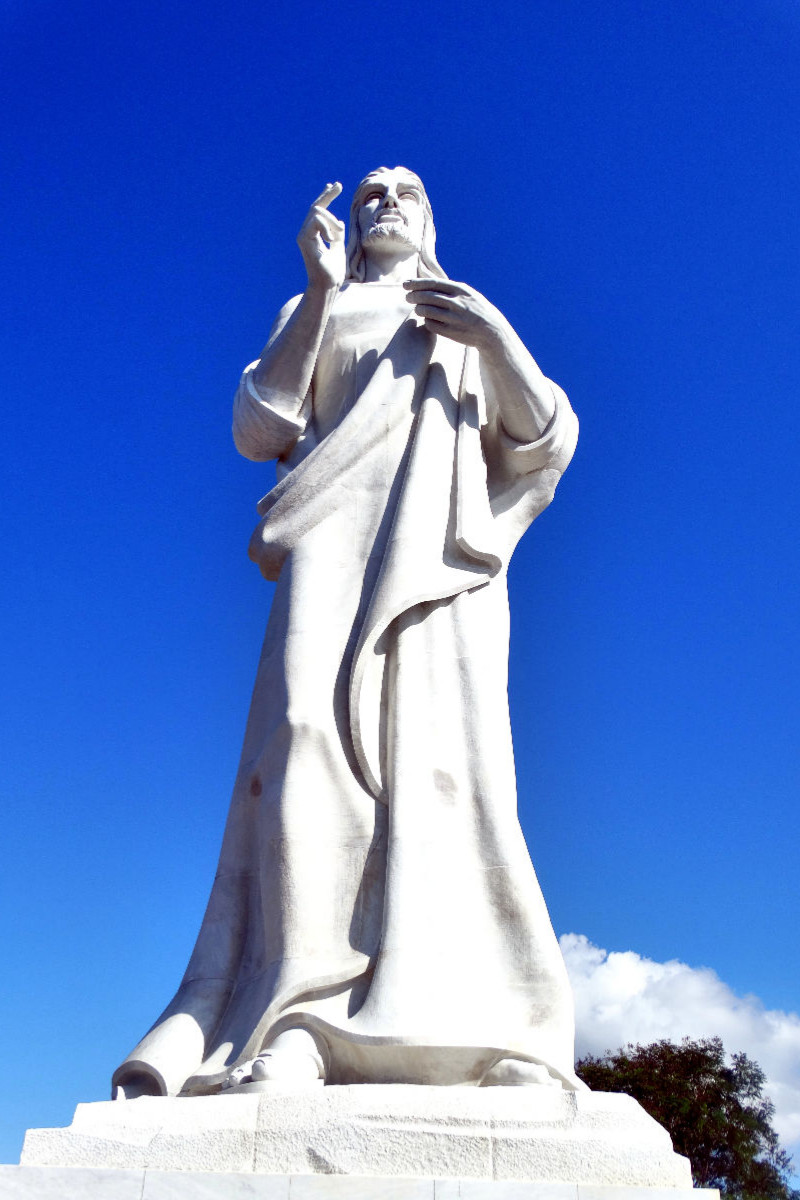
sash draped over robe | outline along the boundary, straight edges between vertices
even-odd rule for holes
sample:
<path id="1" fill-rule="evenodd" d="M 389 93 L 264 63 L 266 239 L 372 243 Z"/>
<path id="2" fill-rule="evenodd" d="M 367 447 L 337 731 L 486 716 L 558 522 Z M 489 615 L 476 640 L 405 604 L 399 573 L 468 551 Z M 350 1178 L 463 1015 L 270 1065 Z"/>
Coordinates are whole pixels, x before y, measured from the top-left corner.
<path id="1" fill-rule="evenodd" d="M 311 389 L 296 419 L 284 416 L 245 371 L 237 396 L 233 429 L 240 451 L 254 459 L 278 458 L 278 484 L 262 501 L 249 552 L 267 578 L 277 581 L 216 879 L 192 959 L 174 1000 L 115 1074 L 115 1083 L 142 1072 L 163 1095 L 215 1092 L 235 1066 L 255 1056 L 280 1030 L 299 1025 L 312 1031 L 323 1052 L 327 1082 L 477 1083 L 503 1057 L 542 1063 L 565 1087 L 579 1087 L 573 1068 L 574 1011 L 565 968 L 517 819 L 515 778 L 507 699 L 508 614 L 506 567 L 518 538 L 549 502 L 574 450 L 578 424 L 563 392 L 553 384 L 555 415 L 538 441 L 523 445 L 506 434 L 476 351 L 429 333 L 410 313 L 402 288 L 384 284 L 349 284 L 337 296 L 318 357 Z"/>

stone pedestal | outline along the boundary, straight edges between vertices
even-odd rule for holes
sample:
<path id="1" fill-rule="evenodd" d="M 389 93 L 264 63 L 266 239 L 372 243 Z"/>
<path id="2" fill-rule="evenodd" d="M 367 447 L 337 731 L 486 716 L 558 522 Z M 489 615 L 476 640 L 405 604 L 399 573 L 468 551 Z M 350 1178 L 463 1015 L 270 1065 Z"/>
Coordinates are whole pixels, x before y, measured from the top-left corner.
<path id="1" fill-rule="evenodd" d="M 719 1192 L 711 1190 L 624 1188 L 581 1185 L 447 1179 L 429 1180 L 394 1177 L 252 1175 L 239 1173 L 176 1172 L 82 1168 L 0 1166 L 0 1194 L 4 1200 L 435 1200 L 719 1200 Z"/>
<path id="2" fill-rule="evenodd" d="M 188 1098 L 153 1098 L 79 1105 L 70 1128 L 30 1130 L 26 1137 L 20 1167 L 0 1167 L 0 1193 L 5 1197 L 101 1197 L 108 1200 L 164 1200 L 175 1197 L 262 1197 L 266 1200 L 354 1200 L 369 1197 L 403 1200 L 614 1200 L 646 1196 L 664 1200 L 686 1198 L 692 1186 L 688 1161 L 674 1153 L 669 1136 L 632 1098 L 620 1094 L 564 1092 L 554 1088 L 488 1088 L 373 1085 Z"/>

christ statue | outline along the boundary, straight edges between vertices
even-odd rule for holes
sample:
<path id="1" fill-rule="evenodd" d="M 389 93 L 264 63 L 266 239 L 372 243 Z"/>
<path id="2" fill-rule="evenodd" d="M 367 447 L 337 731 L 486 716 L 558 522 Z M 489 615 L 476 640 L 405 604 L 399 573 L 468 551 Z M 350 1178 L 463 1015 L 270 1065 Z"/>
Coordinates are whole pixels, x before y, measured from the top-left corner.
<path id="1" fill-rule="evenodd" d="M 449 279 L 437 260 L 431 206 L 420 178 L 401 167 L 372 171 L 355 190 L 348 229 L 330 210 L 342 187 L 328 184 L 312 205 L 297 238 L 307 274 L 306 289 L 280 310 L 261 356 L 246 368 L 236 393 L 233 429 L 237 449 L 251 461 L 277 460 L 277 484 L 261 501 L 249 555 L 276 585 L 216 877 L 196 945 L 177 995 L 113 1077 L 117 1097 L 197 1095 L 272 1088 L 375 1083 L 582 1088 L 574 1072 L 574 1015 L 565 968 L 518 820 L 507 688 L 509 622 L 506 573 L 517 540 L 550 501 L 575 448 L 578 424 L 564 392 L 545 376 L 502 313 L 473 287 Z"/>

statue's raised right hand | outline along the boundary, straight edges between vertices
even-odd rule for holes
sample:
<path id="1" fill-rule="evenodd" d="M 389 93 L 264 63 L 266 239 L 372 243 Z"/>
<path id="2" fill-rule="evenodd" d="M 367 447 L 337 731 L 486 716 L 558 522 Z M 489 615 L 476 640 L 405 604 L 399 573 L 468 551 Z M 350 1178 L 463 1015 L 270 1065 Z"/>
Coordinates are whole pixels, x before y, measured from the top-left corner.
<path id="1" fill-rule="evenodd" d="M 344 281 L 346 269 L 345 240 L 345 224 L 328 211 L 328 205 L 342 192 L 342 185 L 337 182 L 328 184 L 309 210 L 297 238 L 298 245 L 305 263 L 310 287 L 319 287 L 327 289 L 339 288 Z"/>

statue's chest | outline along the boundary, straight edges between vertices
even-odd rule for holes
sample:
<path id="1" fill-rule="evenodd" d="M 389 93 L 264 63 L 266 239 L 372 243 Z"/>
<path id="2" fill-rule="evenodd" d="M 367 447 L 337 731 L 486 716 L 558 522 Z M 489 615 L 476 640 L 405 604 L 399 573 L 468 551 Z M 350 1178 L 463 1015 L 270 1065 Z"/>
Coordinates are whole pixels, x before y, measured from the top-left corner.
<path id="1" fill-rule="evenodd" d="M 341 313 L 334 310 L 319 352 L 313 383 L 314 422 L 319 437 L 324 437 L 339 424 L 369 388 L 369 404 L 376 409 L 393 403 L 394 382 L 401 376 L 418 375 L 427 369 L 432 339 L 413 317 L 406 302 L 389 304 L 384 301 L 373 309 L 345 310 Z M 370 387 L 380 364 L 382 364 L 379 386 Z"/>

